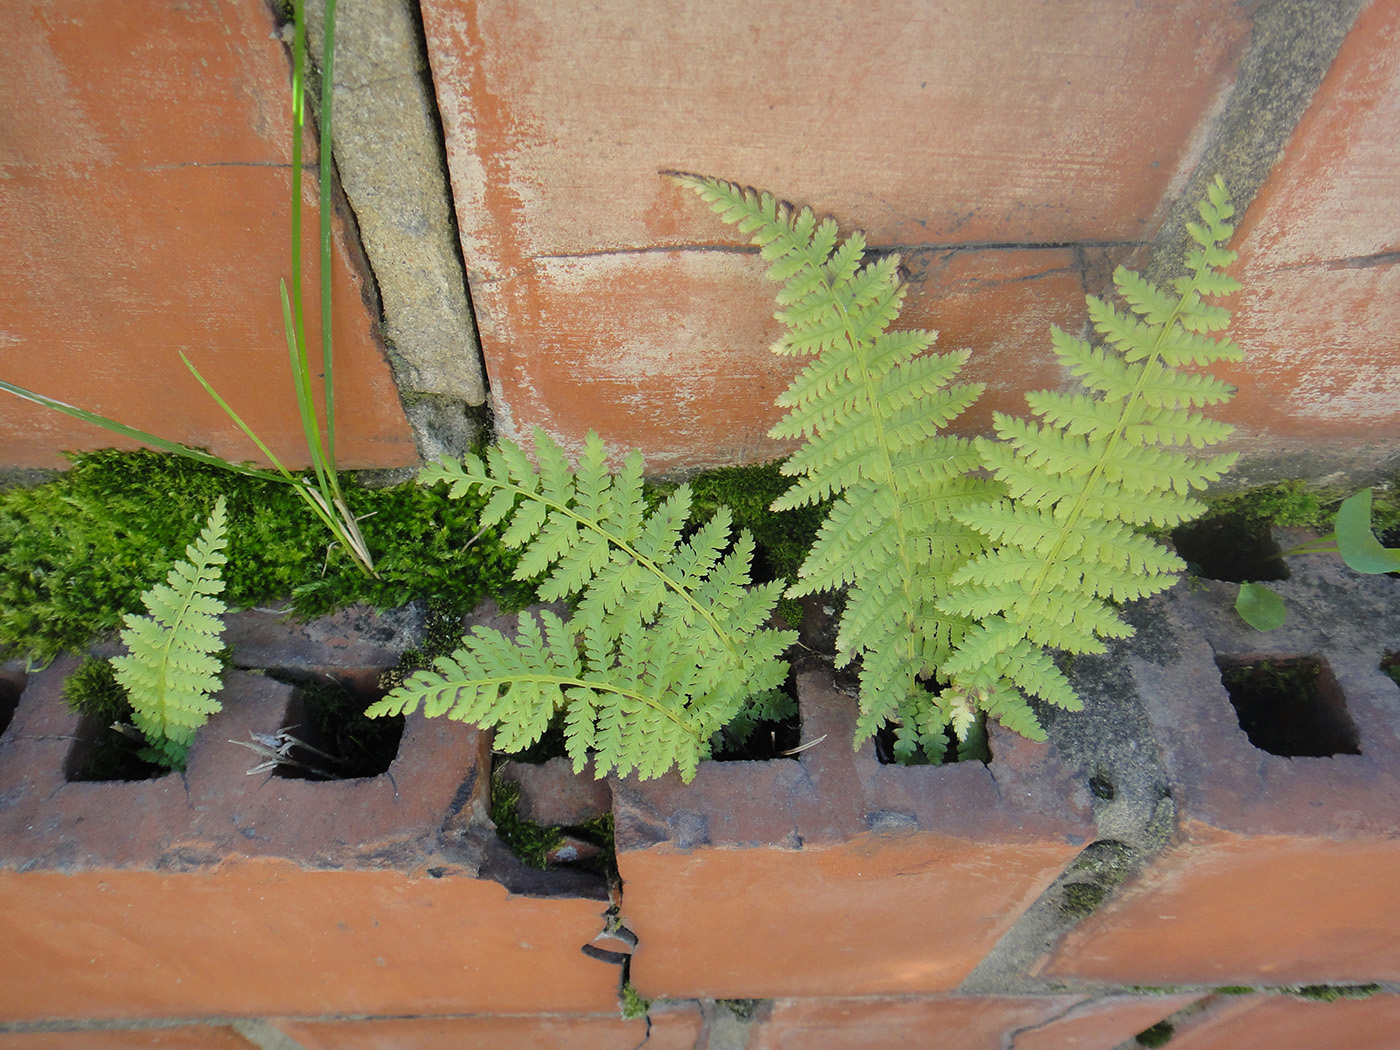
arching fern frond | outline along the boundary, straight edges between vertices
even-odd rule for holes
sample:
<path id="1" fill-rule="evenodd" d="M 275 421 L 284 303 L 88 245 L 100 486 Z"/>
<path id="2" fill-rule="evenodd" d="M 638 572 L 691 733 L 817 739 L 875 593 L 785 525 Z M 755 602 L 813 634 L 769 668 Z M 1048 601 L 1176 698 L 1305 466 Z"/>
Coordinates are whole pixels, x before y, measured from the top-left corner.
<path id="1" fill-rule="evenodd" d="M 576 471 L 544 431 L 535 432 L 536 464 L 511 441 L 489 449 L 486 460 L 468 454 L 461 462 L 444 459 L 423 470 L 422 483 L 447 482 L 456 498 L 477 489 L 487 494 L 482 527 L 510 520 L 503 537 L 507 545 L 524 548 L 515 576 L 540 579 L 539 594 L 545 600 L 577 599 L 577 607 L 567 623 L 550 612 L 521 616 L 514 638 L 481 626 L 448 658 L 417 674 L 369 709 L 371 715 L 397 714 L 419 708 L 495 729 L 497 748 L 520 750 L 538 740 L 556 713 L 563 710 L 566 747 L 577 769 L 592 755 L 597 773 L 657 777 L 675 766 L 687 782 L 708 752 L 709 737 L 737 715 L 749 699 L 780 686 L 788 670 L 780 656 L 797 634 L 765 627 L 783 584 L 750 585 L 753 542 L 747 531 L 732 537 L 730 512 L 722 508 L 688 538 L 681 538 L 692 498 L 685 484 L 649 512 L 642 494 L 642 458 L 634 452 L 618 474 L 608 472 L 603 441 L 591 432 Z"/>
<path id="2" fill-rule="evenodd" d="M 964 615 L 939 610 L 955 570 L 987 544 L 980 534 L 957 519 L 959 514 L 995 497 L 999 488 L 965 474 L 981 464 L 971 443 L 938 432 L 980 396 L 982 384 L 950 385 L 967 359 L 967 353 L 930 354 L 936 334 L 925 331 L 888 331 L 906 295 L 895 254 L 868 258 L 864 236 L 857 232 L 838 244 L 836 225 L 758 191 L 708 177 L 671 172 L 666 176 L 697 193 L 724 219 L 750 235 L 769 265 L 768 276 L 783 285 L 777 297 L 786 331 L 772 349 L 779 354 L 813 357 L 776 403 L 788 412 L 769 436 L 805 441 L 781 469 L 797 480 L 772 509 L 790 509 L 838 496 L 790 593 L 793 597 L 849 584 L 837 645 L 840 664 L 862 657 L 859 741 L 893 718 L 904 725 L 903 742 L 934 737 L 958 712 L 940 709 L 925 687 L 973 621 Z"/>
<path id="3" fill-rule="evenodd" d="M 128 692 L 136 725 L 149 742 L 148 758 L 169 768 L 181 769 L 195 732 L 221 706 L 214 697 L 220 687 L 220 662 L 215 654 L 221 649 L 223 602 L 217 597 L 222 591 L 221 566 L 225 564 L 226 528 L 225 499 L 220 497 L 198 539 L 186 548 L 186 560 L 175 563 L 166 581 L 141 595 L 149 615 L 126 614 L 121 637 L 130 652 L 111 660 L 118 681 Z"/>
<path id="4" fill-rule="evenodd" d="M 1022 692 L 1068 708 L 1079 703 L 1045 651 L 1102 652 L 1104 639 L 1133 633 L 1112 605 L 1167 589 L 1184 567 L 1179 558 L 1131 526 L 1170 527 L 1200 515 L 1206 508 L 1191 496 L 1230 469 L 1234 454 L 1197 458 L 1173 446 L 1205 447 L 1221 441 L 1232 429 L 1195 411 L 1228 400 L 1233 390 L 1212 375 L 1177 370 L 1241 358 L 1237 345 L 1204 334 L 1224 330 L 1230 314 L 1202 297 L 1229 294 L 1239 286 L 1219 270 L 1236 257 L 1222 246 L 1233 233 L 1231 204 L 1219 179 L 1198 207 L 1204 224 L 1189 227 L 1199 248 L 1188 256 L 1189 275 L 1175 281 L 1173 296 L 1120 266 L 1113 278 L 1127 311 L 1089 296 L 1089 317 L 1103 347 L 1054 331 L 1053 344 L 1061 363 L 1085 385 L 1089 394 L 1033 393 L 1026 398 L 1039 423 L 996 416 L 997 441 L 978 440 L 983 462 L 1006 488 L 1006 498 L 962 512 L 958 519 L 987 538 L 990 547 L 954 573 L 956 588 L 939 601 L 942 612 L 981 620 L 943 667 L 960 695 L 976 697 L 987 710 L 1007 711 L 1027 730 L 1024 713 L 997 682 L 1006 678 Z"/>

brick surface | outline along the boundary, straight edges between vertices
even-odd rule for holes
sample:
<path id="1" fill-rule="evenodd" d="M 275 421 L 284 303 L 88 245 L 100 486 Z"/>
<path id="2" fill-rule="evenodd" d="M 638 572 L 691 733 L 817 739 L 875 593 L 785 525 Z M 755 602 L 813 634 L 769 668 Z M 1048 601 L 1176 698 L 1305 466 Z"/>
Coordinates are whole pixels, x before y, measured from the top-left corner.
<path id="1" fill-rule="evenodd" d="M 701 1014 L 694 1003 L 673 1003 L 654 1006 L 648 1018 L 623 1019 L 614 1010 L 607 1014 L 566 1014 L 515 1016 L 432 1017 L 330 1021 L 276 1021 L 276 1026 L 306 1050 L 486 1050 L 504 1047 L 527 1047 L 531 1050 L 633 1050 L 644 1043 L 649 1050 L 689 1050 L 697 1045 L 701 1030 Z"/>
<path id="2" fill-rule="evenodd" d="M 317 782 L 246 774 L 260 758 L 228 741 L 274 731 L 285 722 L 291 687 L 262 676 L 230 671 L 220 695 L 223 707 L 197 735 L 184 773 L 135 782 L 67 782 L 63 769 L 80 723 L 61 701 L 62 679 L 77 662 L 68 657 L 31 677 L 4 740 L 0 793 L 0 935 L 11 948 L 0 967 L 0 1018 L 151 1017 L 362 1012 L 393 1014 L 533 1010 L 601 1011 L 616 1008 L 619 968 L 581 951 L 603 929 L 607 890 L 600 881 L 537 874 L 525 883 L 486 822 L 490 742 L 471 727 L 445 719 L 408 718 L 398 755 L 385 774 L 353 780 Z M 325 652 L 359 661 L 378 643 L 370 623 L 339 618 L 300 632 L 337 641 Z"/>
<path id="3" fill-rule="evenodd" d="M 257 433 L 290 465 L 307 461 L 287 360 L 277 280 L 288 275 L 290 100 L 289 60 L 264 4 L 197 2 L 160 14 L 143 4 L 71 3 L 7 3 L 0 22 L 7 48 L 0 90 L 13 103 L 0 155 L 0 281 L 8 291 L 0 305 L 0 377 L 169 438 L 195 443 L 240 462 L 258 453 L 200 388 L 178 357 L 182 350 Z M 336 242 L 335 280 L 338 452 L 344 466 L 395 466 L 416 461 L 413 444 L 364 301 L 365 277 L 341 230 Z M 61 466 L 61 450 L 119 445 L 116 436 L 6 395 L 0 418 L 0 460 L 15 466 Z M 311 220 L 305 239 L 315 257 L 315 178 L 305 185 Z M 308 323 L 315 325 L 317 267 L 308 275 Z"/>
<path id="4" fill-rule="evenodd" d="M 675 779 L 614 782 L 618 861 L 624 883 L 623 920 L 640 940 L 629 975 L 643 996 L 718 998 L 912 993 L 955 988 L 1091 836 L 1086 793 L 1048 747 L 993 730 L 991 766 L 974 763 L 922 768 L 879 766 L 869 741 L 852 752 L 855 704 L 820 674 L 800 678 L 804 742 L 827 738 L 792 761 L 704 763 L 692 785 Z"/>
<path id="5" fill-rule="evenodd" d="M 1324 1002 L 1277 996 L 1259 996 L 1243 999 L 1190 1020 L 1178 1030 L 1170 1044 L 1173 1050 L 1237 1050 L 1241 1048 L 1266 1047 L 1270 1050 L 1391 1050 L 1396 1044 L 1396 1034 L 1400 1029 L 1400 999 L 1392 995 L 1378 995 L 1368 999 Z"/>
<path id="6" fill-rule="evenodd" d="M 1014 0 L 962 1 L 936 10 L 915 4 L 882 5 L 854 16 L 840 1 L 763 0 L 748 7 L 745 21 L 650 16 L 623 0 L 575 10 L 539 2 L 504 5 L 465 0 L 430 0 L 423 7 L 463 244 L 501 433 L 519 439 L 540 424 L 575 446 L 593 425 L 616 447 L 639 446 L 659 468 L 765 458 L 783 450 L 763 437 L 775 417 L 771 400 L 790 374 L 766 355 L 773 332 L 771 293 L 751 256 L 734 254 L 747 240 L 655 173 L 662 168 L 698 171 L 749 183 L 831 212 L 847 227 L 862 226 L 876 246 L 918 247 L 1134 242 L 1150 236 L 1177 174 L 1194 162 L 1197 129 L 1229 84 L 1250 28 L 1243 10 L 1209 1 L 1047 6 L 1030 13 Z M 1072 298 L 1027 296 L 1009 315 L 1001 309 L 1024 264 L 987 254 L 985 283 L 969 282 L 959 292 L 981 317 L 967 346 L 985 355 L 984 372 L 1002 376 L 1028 345 L 1043 353 L 1045 324 L 1074 309 Z M 872 71 L 869 61 L 897 40 L 901 58 Z M 968 92 L 970 80 L 1004 87 Z M 1023 378 L 1040 379 L 1039 362 Z"/>
<path id="7" fill-rule="evenodd" d="M 1197 993 L 1174 995 L 1114 995 L 1078 1002 L 1043 1023 L 1025 1027 L 1015 1032 L 1008 1045 L 1009 1050 L 1114 1050 L 1137 1034 L 1197 1000 Z"/>
<path id="8" fill-rule="evenodd" d="M 1013 1033 L 1042 1022 L 1071 1006 L 1076 1000 L 1071 995 L 1039 998 L 970 998 L 782 1000 L 775 1004 L 769 1020 L 756 1031 L 749 1044 L 751 1050 L 879 1050 L 890 1047 L 937 1047 L 941 1050 L 1002 1050 Z"/>
<path id="9" fill-rule="evenodd" d="M 1400 426 L 1400 375 L 1394 367 L 1394 332 L 1400 319 L 1400 221 L 1393 203 L 1400 198 L 1400 176 L 1395 129 L 1400 126 L 1400 2 L 1379 0 L 1362 11 L 1281 158 L 1242 222 L 1235 241 L 1242 258 L 1232 271 L 1245 285 L 1233 302 L 1238 312 L 1233 334 L 1250 356 L 1231 374 L 1241 391 L 1227 414 L 1256 433 L 1272 434 L 1283 448 L 1297 448 L 1320 439 L 1331 443 L 1368 442 Z"/>
<path id="10" fill-rule="evenodd" d="M 1180 819 L 1175 841 L 1111 901 L 1066 937 L 1044 972 L 1134 983 L 1281 984 L 1392 980 L 1400 976 L 1400 948 L 1393 934 L 1400 907 L 1400 847 L 1393 832 L 1400 818 L 1400 691 L 1379 665 L 1400 637 L 1400 580 L 1354 575 L 1336 559 L 1316 556 L 1291 558 L 1292 579 L 1271 584 L 1288 600 L 1289 624 L 1264 635 L 1247 628 L 1233 611 L 1234 586 L 1218 584 L 1179 587 L 1134 609 L 1139 637 L 1121 651 L 1152 721 Z M 1297 758 L 1268 753 L 1250 742 L 1221 682 L 1215 656 L 1301 656 L 1324 659 L 1358 733 L 1360 754 Z"/>

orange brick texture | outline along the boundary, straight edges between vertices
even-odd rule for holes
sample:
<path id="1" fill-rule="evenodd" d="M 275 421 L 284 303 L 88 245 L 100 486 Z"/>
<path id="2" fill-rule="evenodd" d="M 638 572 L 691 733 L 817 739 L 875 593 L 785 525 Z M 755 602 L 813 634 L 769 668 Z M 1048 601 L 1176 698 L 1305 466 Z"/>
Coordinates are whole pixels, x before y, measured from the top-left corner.
<path id="1" fill-rule="evenodd" d="M 202 446 L 236 461 L 255 459 L 259 453 L 218 409 L 179 359 L 182 351 L 278 456 L 295 466 L 307 462 L 289 369 L 277 282 L 290 276 L 290 64 L 265 4 L 199 1 L 172 9 L 146 3 L 48 3 L 24 1 L 0 11 L 0 31 L 7 43 L 0 79 L 9 112 L 0 152 L 0 378 L 171 439 Z M 399 466 L 417 459 L 367 303 L 365 271 L 343 221 L 337 220 L 334 294 L 339 458 L 346 467 Z M 60 451 L 121 445 L 113 434 L 6 395 L 0 414 L 0 466 L 61 467 Z M 309 339 L 319 346 L 315 176 L 304 182 Z"/>

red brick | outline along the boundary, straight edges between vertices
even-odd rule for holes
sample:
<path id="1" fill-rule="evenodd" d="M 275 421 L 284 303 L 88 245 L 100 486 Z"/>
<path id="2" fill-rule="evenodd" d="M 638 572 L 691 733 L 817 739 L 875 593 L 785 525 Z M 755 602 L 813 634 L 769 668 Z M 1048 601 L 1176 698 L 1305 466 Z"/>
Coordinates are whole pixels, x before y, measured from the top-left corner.
<path id="1" fill-rule="evenodd" d="M 490 742 L 473 728 L 445 719 L 408 718 L 398 756 L 385 774 L 355 780 L 319 782 L 245 775 L 259 757 L 228 742 L 281 726 L 291 688 L 264 677 L 231 672 L 220 695 L 223 707 L 195 738 L 186 772 L 138 782 L 65 782 L 63 768 L 79 722 L 58 697 L 63 677 L 75 663 L 63 659 L 30 680 L 8 732 L 0 774 L 0 937 L 12 947 L 0 969 L 0 1015 L 9 1019 L 174 1017 L 218 1014 L 427 1013 L 538 1010 L 607 1011 L 617 1006 L 619 968 L 581 951 L 604 927 L 606 888 L 540 876 L 529 897 L 478 873 L 490 871 L 517 885 L 485 818 Z M 322 633 L 346 640 L 351 655 L 363 649 L 327 626 Z"/>
<path id="2" fill-rule="evenodd" d="M 97 1029 L 18 1033 L 14 1032 L 0 1033 L 0 1050 L 252 1050 L 253 1044 L 226 1026 L 214 1025 L 181 1025 L 181 1026 L 132 1029 Z"/>
<path id="3" fill-rule="evenodd" d="M 1011 1050 L 1113 1050 L 1137 1034 L 1199 999 L 1196 993 L 1172 995 L 1114 995 L 1077 1003 L 1044 1023 L 1023 1029 L 1016 1033 L 1010 1045 Z"/>
<path id="4" fill-rule="evenodd" d="M 276 453 L 294 466 L 307 460 L 288 367 L 277 281 L 289 273 L 290 80 L 287 55 L 262 4 L 218 5 L 202 0 L 157 18 L 142 4 L 10 4 L 0 18 L 9 56 L 0 77 L 17 116 L 7 135 L 0 186 L 0 281 L 8 291 L 0 305 L 0 377 L 172 439 L 199 444 L 238 461 L 257 458 L 257 451 L 203 392 L 178 357 L 182 350 Z M 335 278 L 338 452 L 345 466 L 394 466 L 415 462 L 414 446 L 363 296 L 365 277 L 338 224 Z M 6 395 L 0 418 L 0 460 L 15 466 L 59 466 L 61 450 L 123 444 L 116 436 Z M 308 273 L 308 325 L 316 324 L 318 266 Z M 305 243 L 315 256 L 315 204 Z M 315 201 L 315 180 L 308 179 L 307 202 Z"/>
<path id="5" fill-rule="evenodd" d="M 1335 558 L 1290 558 L 1293 578 L 1271 584 L 1288 600 L 1289 623 L 1266 636 L 1247 627 L 1233 611 L 1234 586 L 1205 583 L 1160 595 L 1144 608 L 1150 637 L 1174 639 L 1168 648 L 1136 654 L 1129 647 L 1122 652 L 1152 722 L 1180 820 L 1175 840 L 1141 874 L 1067 936 L 1044 968 L 1047 974 L 1146 984 L 1288 984 L 1391 980 L 1400 978 L 1400 947 L 1394 934 L 1400 910 L 1400 845 L 1394 834 L 1400 815 L 1400 737 L 1395 728 L 1396 685 L 1379 667 L 1400 636 L 1400 588 L 1394 579 L 1354 575 Z M 1326 661 L 1359 735 L 1360 754 L 1296 758 L 1267 753 L 1248 741 L 1213 660 L 1217 656 L 1313 656 Z"/>
<path id="6" fill-rule="evenodd" d="M 804 675 L 800 687 L 804 741 L 828 737 L 793 761 L 704 763 L 692 785 L 682 786 L 676 777 L 614 783 L 618 860 L 624 884 L 623 921 L 640 938 L 629 975 L 641 994 L 651 997 L 753 997 L 906 994 L 955 988 L 1088 839 L 1087 794 L 1049 748 L 994 730 L 991 766 L 970 762 L 942 767 L 881 767 L 868 741 L 853 753 L 854 702 L 817 675 Z"/>
<path id="7" fill-rule="evenodd" d="M 1173 1050 L 1238 1050 L 1242 1048 L 1267 1047 L 1271 1050 L 1391 1050 L 1396 1044 L 1396 1034 L 1400 1029 L 1400 999 L 1392 995 L 1378 995 L 1367 999 L 1321 1002 L 1278 996 L 1252 997 L 1188 1020 L 1176 1033 L 1170 1044 Z"/>
<path id="8" fill-rule="evenodd" d="M 751 1036 L 750 1050 L 883 1050 L 890 1047 L 937 1047 L 941 1050 L 1003 1050 L 1013 1033 L 1049 1019 L 1074 1004 L 1075 996 L 1036 998 L 969 998 L 782 1000 L 775 1004 L 770 1019 Z"/>
<path id="9" fill-rule="evenodd" d="M 1083 239 L 1132 241 L 1150 236 L 1178 174 L 1194 163 L 1196 128 L 1227 89 L 1250 27 L 1244 12 L 1208 1 L 1046 7 L 1031 13 L 1013 0 L 963 1 L 938 9 L 878 7 L 855 16 L 839 1 L 762 0 L 747 7 L 747 20 L 651 18 L 622 0 L 575 11 L 537 2 L 509 5 L 433 0 L 423 5 L 460 227 L 501 433 L 519 439 L 538 424 L 576 445 L 591 424 L 616 448 L 641 447 L 657 468 L 768 458 L 785 450 L 764 437 L 790 366 L 767 359 L 773 307 L 754 261 L 715 250 L 747 243 L 687 193 L 657 177 L 658 168 L 681 168 L 752 183 L 866 229 L 875 245 L 1063 244 Z M 979 318 L 969 348 L 985 356 L 984 375 L 1024 372 L 1027 384 L 1045 375 L 1045 325 L 1077 309 L 1070 299 L 1025 288 L 1020 313 L 997 317 L 1009 289 L 963 288 Z M 869 62 L 894 40 L 902 57 L 873 73 Z"/>
<path id="10" fill-rule="evenodd" d="M 1395 129 L 1400 126 L 1400 2 L 1379 0 L 1362 11 L 1278 162 L 1242 221 L 1235 242 L 1242 257 L 1232 271 L 1245 285 L 1234 301 L 1237 317 L 1232 335 L 1247 350 L 1246 362 L 1227 373 L 1241 387 L 1228 418 L 1289 448 L 1314 446 L 1320 441 L 1339 448 L 1395 432 L 1400 423 L 1400 376 L 1394 367 L 1394 332 L 1400 324 L 1400 272 L 1394 256 L 1400 237 L 1394 202 L 1400 198 L 1400 176 Z"/>
<path id="11" fill-rule="evenodd" d="M 574 773 L 571 760 L 563 757 L 557 757 L 542 763 L 508 761 L 496 768 L 495 775 L 520 787 L 521 791 L 517 812 L 523 819 L 537 823 L 564 826 L 574 826 L 611 813 L 611 790 L 606 780 L 595 779 L 591 760 L 580 773 Z"/>

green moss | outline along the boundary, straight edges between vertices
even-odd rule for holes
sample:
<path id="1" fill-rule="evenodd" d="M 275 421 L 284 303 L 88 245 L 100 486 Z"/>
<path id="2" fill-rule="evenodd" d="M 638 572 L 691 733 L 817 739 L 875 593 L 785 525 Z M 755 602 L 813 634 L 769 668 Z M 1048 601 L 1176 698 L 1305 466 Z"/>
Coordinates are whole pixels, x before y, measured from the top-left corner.
<path id="1" fill-rule="evenodd" d="M 1091 883 L 1075 882 L 1065 886 L 1060 911 L 1065 917 L 1080 918 L 1092 914 L 1102 902 L 1107 892 L 1105 887 Z"/>
<path id="2" fill-rule="evenodd" d="M 1255 990 L 1253 987 L 1245 986 L 1223 986 L 1215 989 L 1215 993 L 1221 995 L 1240 996 L 1254 994 Z"/>
<path id="3" fill-rule="evenodd" d="M 108 661 L 87 657 L 64 682 L 62 692 L 66 703 L 70 710 L 103 726 L 108 726 L 114 723 L 131 723 L 132 709 L 127 692 L 116 679 L 114 670 Z"/>
<path id="4" fill-rule="evenodd" d="M 646 1016 L 652 1002 L 641 997 L 629 982 L 624 982 L 621 991 L 621 1014 L 624 1019 L 634 1019 Z"/>
<path id="5" fill-rule="evenodd" d="M 1210 499 L 1208 517 L 1241 516 L 1286 527 L 1328 528 L 1328 507 L 1334 512 L 1340 501 L 1340 497 L 1333 498 L 1309 486 L 1305 481 L 1290 480 L 1223 495 Z"/>
<path id="6" fill-rule="evenodd" d="M 1161 1021 L 1136 1035 L 1135 1040 L 1141 1047 L 1156 1048 L 1164 1046 L 1171 1041 L 1175 1034 L 1174 1026 L 1169 1021 Z"/>
<path id="7" fill-rule="evenodd" d="M 295 613 L 311 617 L 357 601 L 386 608 L 431 595 L 442 605 L 465 611 L 490 594 L 508 608 L 529 603 L 534 591 L 511 580 L 517 556 L 500 545 L 498 529 L 477 536 L 478 498 L 450 499 L 444 485 L 426 489 L 411 482 L 371 491 L 347 479 L 346 497 L 377 560 L 381 579 L 363 577 L 288 486 L 239 475 L 181 458 L 145 451 L 105 450 L 73 457 L 74 467 L 44 485 L 0 492 L 0 549 L 8 552 L 0 566 L 0 650 L 46 662 L 60 652 L 82 649 L 97 635 L 117 629 L 123 613 L 139 608 L 141 590 L 164 575 L 198 532 L 218 495 L 226 494 L 230 524 L 225 598 L 232 608 L 290 600 Z"/>
<path id="8" fill-rule="evenodd" d="M 523 863 L 542 870 L 549 866 L 548 854 L 563 841 L 560 827 L 538 824 L 524 820 L 517 812 L 520 795 L 519 786 L 499 776 L 493 776 L 491 788 L 491 817 L 500 838 Z"/>

